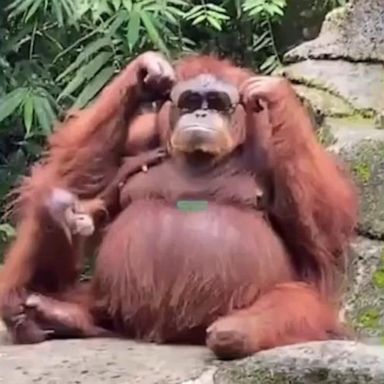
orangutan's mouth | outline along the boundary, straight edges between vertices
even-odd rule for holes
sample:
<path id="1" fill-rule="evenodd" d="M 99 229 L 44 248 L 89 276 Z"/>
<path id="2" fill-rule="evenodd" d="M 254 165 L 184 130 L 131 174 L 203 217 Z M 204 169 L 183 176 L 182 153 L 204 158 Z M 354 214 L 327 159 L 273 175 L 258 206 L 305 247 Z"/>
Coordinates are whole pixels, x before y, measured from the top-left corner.
<path id="1" fill-rule="evenodd" d="M 182 130 L 187 131 L 194 131 L 199 132 L 199 131 L 212 133 L 214 132 L 218 132 L 217 130 L 211 127 L 198 125 L 192 125 L 187 127 L 186 127 Z"/>

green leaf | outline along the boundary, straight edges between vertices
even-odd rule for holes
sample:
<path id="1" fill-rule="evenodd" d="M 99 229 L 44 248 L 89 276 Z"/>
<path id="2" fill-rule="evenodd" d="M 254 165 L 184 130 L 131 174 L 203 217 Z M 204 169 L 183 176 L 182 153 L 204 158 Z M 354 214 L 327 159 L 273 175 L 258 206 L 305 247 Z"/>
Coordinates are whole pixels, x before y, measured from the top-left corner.
<path id="1" fill-rule="evenodd" d="M 98 52 L 98 51 L 106 46 L 108 46 L 112 43 L 110 38 L 101 38 L 91 43 L 87 46 L 85 48 L 79 55 L 73 64 L 71 64 L 61 75 L 60 74 L 56 80 L 59 81 L 65 77 L 67 75 L 78 68 L 83 62 L 87 60 L 94 54 Z"/>
<path id="2" fill-rule="evenodd" d="M 263 6 L 259 6 L 247 11 L 248 16 L 254 16 L 259 17 L 265 14 L 265 10 Z"/>
<path id="3" fill-rule="evenodd" d="M 207 2 L 206 7 L 215 11 L 219 13 L 226 13 L 226 9 L 222 7 L 212 3 L 208 3 Z"/>
<path id="4" fill-rule="evenodd" d="M 162 6 L 163 3 L 164 5 L 164 1 L 159 1 L 161 2 L 154 0 L 140 0 L 137 4 L 139 7 L 146 10 L 154 6 L 155 5 L 159 10 Z"/>
<path id="5" fill-rule="evenodd" d="M 132 50 L 136 43 L 137 43 L 139 36 L 140 25 L 141 23 L 140 13 L 136 8 L 136 6 L 134 6 L 131 13 L 130 14 L 130 21 L 129 19 L 127 38 L 130 49 Z"/>
<path id="6" fill-rule="evenodd" d="M 164 11 L 164 8 L 161 7 L 157 4 L 150 4 L 152 5 L 144 6 L 139 7 L 143 9 L 147 12 L 152 14 L 152 16 L 157 16 Z"/>
<path id="7" fill-rule="evenodd" d="M 264 1 L 259 1 L 249 0 L 245 0 L 242 6 L 243 11 L 249 15 L 257 15 L 261 14 L 265 11 L 265 7 L 267 3 Z"/>
<path id="8" fill-rule="evenodd" d="M 154 24 L 150 16 L 147 12 L 142 9 L 141 8 L 140 13 L 141 19 L 147 31 L 148 35 L 154 44 L 161 50 L 169 56 L 169 52 L 159 33 Z"/>
<path id="9" fill-rule="evenodd" d="M 23 101 L 24 95 L 27 90 L 24 88 L 18 88 L 0 98 L 0 121 L 2 121 L 13 113 L 20 106 Z"/>
<path id="10" fill-rule="evenodd" d="M 87 79 L 89 80 L 93 78 L 96 74 L 108 61 L 113 55 L 113 53 L 111 52 L 101 52 L 91 61 L 86 65 L 84 69 L 84 73 Z"/>
<path id="11" fill-rule="evenodd" d="M 124 9 L 120 9 L 122 10 L 119 10 L 114 21 L 110 25 L 106 34 L 110 36 L 114 35 L 118 29 L 123 23 L 127 21 L 128 17 L 127 11 Z"/>
<path id="12" fill-rule="evenodd" d="M 252 47 L 252 51 L 256 52 L 254 53 L 261 51 L 264 47 L 269 46 L 272 42 L 272 40 L 270 36 L 269 37 L 270 32 L 268 30 L 261 35 L 262 36 L 256 37 L 256 41 L 253 42 Z"/>
<path id="13" fill-rule="evenodd" d="M 277 5 L 275 4 L 270 4 L 268 8 L 269 8 L 269 12 L 271 16 L 280 15 L 278 16 L 283 16 L 284 14 L 283 9 Z"/>
<path id="14" fill-rule="evenodd" d="M 115 70 L 114 67 L 107 67 L 102 70 L 83 90 L 77 99 L 74 105 L 77 108 L 83 108 L 107 83 L 113 75 Z"/>
<path id="15" fill-rule="evenodd" d="M 162 11 L 166 14 L 170 14 L 175 15 L 181 18 L 183 18 L 185 13 L 179 9 L 171 6 L 170 6 L 166 8 L 166 10 Z"/>
<path id="16" fill-rule="evenodd" d="M 265 61 L 260 67 L 261 71 L 266 72 L 270 72 L 277 67 L 278 63 L 278 60 L 276 56 L 275 55 L 271 55 L 273 56 L 268 57 Z"/>
<path id="17" fill-rule="evenodd" d="M 122 0 L 123 5 L 129 13 L 130 12 L 131 12 L 133 4 L 132 5 L 132 0 Z"/>
<path id="18" fill-rule="evenodd" d="M 50 125 L 52 129 L 54 124 L 56 120 L 56 114 L 52 107 L 51 103 L 50 102 L 50 98 L 48 97 L 43 97 L 42 99 L 42 103 L 47 114 L 48 119 L 50 120 Z"/>
<path id="19" fill-rule="evenodd" d="M 52 64 L 54 64 L 58 62 L 58 60 L 69 53 L 73 53 L 76 47 L 77 47 L 82 43 L 100 32 L 100 27 L 94 29 L 89 33 L 82 36 L 78 39 L 72 44 L 70 45 L 62 51 L 53 59 Z"/>
<path id="20" fill-rule="evenodd" d="M 215 13 L 210 12 L 209 15 L 213 18 L 214 18 L 218 20 L 229 20 L 230 18 L 229 16 L 225 14 Z"/>
<path id="21" fill-rule="evenodd" d="M 0 224 L 0 233 L 1 233 L 8 239 L 14 237 L 16 234 L 15 228 L 9 224 L 7 223 L 3 223 L 5 224 Z"/>
<path id="22" fill-rule="evenodd" d="M 169 11 L 169 9 L 165 9 L 161 12 L 166 16 L 167 20 L 167 22 L 171 23 L 175 25 L 179 25 L 179 22 L 172 13 L 172 12 Z M 181 16 L 182 18 L 182 15 Z"/>
<path id="23" fill-rule="evenodd" d="M 62 7 L 65 11 L 67 18 L 67 19 L 71 20 L 71 18 L 74 23 L 75 19 L 76 11 L 76 6 L 74 1 L 72 0 L 60 0 L 61 2 Z"/>
<path id="24" fill-rule="evenodd" d="M 122 4 L 122 1 L 120 0 L 112 0 L 112 4 L 115 10 L 118 11 L 120 8 Z"/>
<path id="25" fill-rule="evenodd" d="M 8 5 L 5 9 L 7 11 L 9 11 L 18 7 L 26 0 L 16 0 L 14 1 Z"/>
<path id="26" fill-rule="evenodd" d="M 96 12 L 98 16 L 99 17 L 105 14 L 109 15 L 113 14 L 113 10 L 111 10 L 110 5 L 109 5 L 107 0 L 98 0 L 98 3 L 95 3 L 96 9 L 97 7 L 97 12 Z"/>
<path id="27" fill-rule="evenodd" d="M 48 100 L 50 104 L 55 105 L 56 103 L 56 101 L 54 97 L 45 89 L 41 87 L 37 87 L 36 89 L 35 87 L 34 93 L 35 93 L 40 96 Z"/>
<path id="28" fill-rule="evenodd" d="M 9 7 L 9 9 L 13 9 L 13 11 L 9 14 L 9 18 L 12 18 L 22 13 L 26 12 L 31 5 L 33 5 L 34 1 L 35 0 L 24 0 L 21 2 L 16 2 L 12 3 Z"/>
<path id="29" fill-rule="evenodd" d="M 192 25 L 196 25 L 200 24 L 207 19 L 207 18 L 206 14 L 205 14 L 198 16 L 192 23 Z"/>
<path id="30" fill-rule="evenodd" d="M 218 20 L 210 16 L 207 16 L 207 20 L 213 27 L 219 31 L 223 30 L 222 29 L 222 27 Z"/>
<path id="31" fill-rule="evenodd" d="M 33 97 L 34 110 L 39 124 L 44 134 L 47 135 L 51 133 L 53 127 L 52 127 L 55 117 L 55 115 L 49 102 L 47 98 L 39 96 Z"/>
<path id="32" fill-rule="evenodd" d="M 86 65 L 80 68 L 73 79 L 69 82 L 65 88 L 58 97 L 58 100 L 61 100 L 62 98 L 70 95 L 78 89 L 85 81 L 93 78 L 99 71 L 108 61 L 112 56 L 112 52 L 101 52 L 90 62 Z"/>
<path id="33" fill-rule="evenodd" d="M 77 0 L 75 9 L 73 10 L 75 11 L 73 17 L 77 20 L 81 20 L 83 17 L 85 15 L 90 11 L 91 7 L 90 0 Z"/>
<path id="34" fill-rule="evenodd" d="M 85 82 L 86 78 L 85 74 L 84 67 L 81 67 L 76 74 L 66 86 L 63 90 L 59 95 L 57 99 L 59 101 L 63 98 L 70 95 L 75 91 Z"/>
<path id="35" fill-rule="evenodd" d="M 172 4 L 180 7 L 186 7 L 190 5 L 190 3 L 186 1 L 182 0 L 168 0 L 167 2 L 168 4 Z"/>
<path id="36" fill-rule="evenodd" d="M 44 0 L 34 0 L 34 4 L 30 7 L 25 19 L 25 21 L 27 21 L 31 18 L 33 17 L 33 16 L 38 10 Z"/>
<path id="37" fill-rule="evenodd" d="M 60 0 L 52 0 L 52 7 L 55 17 L 58 22 L 59 26 L 61 26 L 61 28 L 64 24 L 64 19 L 62 9 L 60 2 Z"/>
<path id="38" fill-rule="evenodd" d="M 24 123 L 26 131 L 26 136 L 29 136 L 31 131 L 34 111 L 33 98 L 29 92 L 24 101 Z"/>
<path id="39" fill-rule="evenodd" d="M 193 7 L 190 10 L 184 14 L 184 18 L 187 19 L 195 17 L 193 16 L 200 13 L 205 13 L 205 9 L 203 5 L 198 5 Z"/>

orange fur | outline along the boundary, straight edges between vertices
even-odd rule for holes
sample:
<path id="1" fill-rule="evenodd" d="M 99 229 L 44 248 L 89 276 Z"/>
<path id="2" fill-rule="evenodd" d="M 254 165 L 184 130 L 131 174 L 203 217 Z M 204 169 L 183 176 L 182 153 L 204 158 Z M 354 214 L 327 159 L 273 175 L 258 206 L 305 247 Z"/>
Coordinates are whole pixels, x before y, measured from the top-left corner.
<path id="1" fill-rule="evenodd" d="M 83 111 L 72 112 L 49 139 L 48 148 L 41 162 L 33 167 L 30 176 L 25 178 L 22 184 L 11 195 L 15 197 L 10 205 L 11 213 L 15 214 L 18 221 L 17 230 L 17 238 L 6 254 L 4 267 L 0 270 L 0 312 L 4 318 L 21 311 L 20 306 L 24 299 L 25 289 L 51 293 L 62 290 L 76 283 L 79 276 L 79 265 L 82 261 L 83 241 L 75 238 L 74 244 L 70 244 L 59 227 L 48 217 L 44 204 L 53 187 L 65 188 L 83 198 L 94 198 L 113 178 L 117 172 L 123 151 L 128 122 L 135 111 L 137 104 L 138 83 L 136 74 L 138 64 L 134 61 L 104 89 L 94 104 Z"/>
<path id="2" fill-rule="evenodd" d="M 317 142 L 310 120 L 290 86 L 282 80 L 271 95 L 266 95 L 263 112 L 254 113 L 248 104 L 237 106 L 236 139 L 242 145 L 229 155 L 210 173 L 196 177 L 172 158 L 144 173 L 134 174 L 119 192 L 121 214 L 104 230 L 94 278 L 85 304 L 79 303 L 76 291 L 64 300 L 75 324 L 85 318 L 127 336 L 158 341 L 204 342 L 206 328 L 212 324 L 207 343 L 219 356 L 241 357 L 259 350 L 301 341 L 325 339 L 344 332 L 337 320 L 334 306 L 339 298 L 338 286 L 347 246 L 356 226 L 357 208 L 356 191 L 337 163 Z M 83 198 L 93 198 L 102 192 L 123 169 L 121 162 L 123 154 L 136 154 L 146 150 L 158 140 L 166 145 L 171 127 L 168 102 L 156 116 L 152 113 L 137 116 L 137 65 L 134 60 L 103 92 L 92 106 L 68 119 L 52 137 L 47 155 L 21 188 L 19 234 L 9 253 L 0 278 L 0 302 L 4 317 L 12 313 L 28 291 L 36 290 L 50 297 L 56 297 L 76 285 L 82 250 L 79 244 L 68 244 L 59 229 L 54 227 L 44 212 L 44 199 L 52 187 L 66 188 Z M 175 69 L 178 81 L 191 78 L 202 73 L 211 73 L 239 87 L 254 74 L 250 71 L 235 67 L 228 61 L 196 56 L 180 60 Z M 177 200 L 186 198 L 207 199 L 208 210 L 189 215 L 176 209 Z M 267 199 L 263 208 L 256 202 L 256 193 L 261 190 Z M 43 312 L 49 312 L 49 300 L 41 303 Z M 68 307 L 68 302 L 76 303 L 77 307 Z M 51 305 L 57 311 L 59 302 Z"/>
<path id="3" fill-rule="evenodd" d="M 335 293 L 336 286 L 340 281 L 337 265 L 343 269 L 345 262 L 346 249 L 357 225 L 358 209 L 357 192 L 350 179 L 344 173 L 334 157 L 323 148 L 316 139 L 310 118 L 291 88 L 291 92 L 281 102 L 269 108 L 270 121 L 274 131 L 272 138 L 273 163 L 276 197 L 271 217 L 277 222 L 282 234 L 295 257 L 295 263 L 302 271 L 303 278 L 316 282 L 323 293 L 330 295 Z M 290 233 L 301 234 L 290 237 Z"/>
<path id="4" fill-rule="evenodd" d="M 208 330 L 208 346 L 221 358 L 243 357 L 261 350 L 297 343 L 326 340 L 330 338 L 343 338 L 348 332 L 339 324 L 338 319 L 337 309 L 333 307 L 313 289 L 302 283 L 287 283 L 277 285 L 270 291 L 261 296 L 255 303 L 248 308 L 234 312 L 217 320 Z"/>

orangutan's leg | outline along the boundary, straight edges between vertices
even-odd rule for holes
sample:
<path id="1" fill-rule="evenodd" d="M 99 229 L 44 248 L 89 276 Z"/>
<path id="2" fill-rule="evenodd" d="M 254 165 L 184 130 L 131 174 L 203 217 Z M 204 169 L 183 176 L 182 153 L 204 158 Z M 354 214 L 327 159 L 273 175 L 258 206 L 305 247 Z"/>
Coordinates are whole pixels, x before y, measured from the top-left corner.
<path id="1" fill-rule="evenodd" d="M 303 283 L 291 283 L 278 285 L 272 290 L 260 297 L 251 307 L 237 311 L 214 322 L 207 330 L 207 346 L 221 359 L 232 359 L 246 357 L 259 351 L 285 345 L 303 342 L 323 340 L 334 338 L 340 338 L 344 333 L 342 327 L 337 318 L 337 312 L 328 304 L 313 290 Z"/>
<path id="2" fill-rule="evenodd" d="M 64 189 L 43 187 L 39 196 L 40 201 L 34 201 L 36 207 L 30 210 L 18 228 L 17 238 L 8 251 L 6 256 L 5 263 L 0 272 L 0 315 L 5 324 L 14 343 L 37 343 L 43 341 L 47 338 L 47 332 L 35 322 L 33 314 L 26 306 L 26 299 L 31 292 L 56 292 L 68 290 L 76 284 L 84 259 L 83 248 L 85 238 L 93 233 L 94 229 L 92 218 L 78 209 L 78 200 L 74 195 Z"/>
<path id="3" fill-rule="evenodd" d="M 25 305 L 30 317 L 34 318 L 35 322 L 46 332 L 46 337 L 50 339 L 60 338 L 97 337 L 112 336 L 111 332 L 96 325 L 90 310 L 90 301 L 87 288 L 79 286 L 79 288 L 55 298 L 35 293 L 28 296 Z"/>

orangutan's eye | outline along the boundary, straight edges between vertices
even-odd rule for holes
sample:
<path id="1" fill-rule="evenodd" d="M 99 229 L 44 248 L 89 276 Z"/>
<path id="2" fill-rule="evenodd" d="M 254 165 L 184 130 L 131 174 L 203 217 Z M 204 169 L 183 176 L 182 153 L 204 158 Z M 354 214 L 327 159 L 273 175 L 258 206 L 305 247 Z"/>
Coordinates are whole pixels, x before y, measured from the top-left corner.
<path id="1" fill-rule="evenodd" d="M 180 109 L 191 111 L 193 111 L 201 108 L 203 103 L 203 99 L 202 95 L 196 92 L 188 91 L 186 91 L 180 95 L 177 106 Z"/>
<path id="2" fill-rule="evenodd" d="M 206 97 L 207 105 L 208 109 L 213 110 L 220 112 L 226 112 L 231 109 L 232 105 L 231 100 L 227 93 L 221 92 L 207 92 Z"/>

